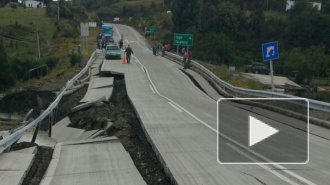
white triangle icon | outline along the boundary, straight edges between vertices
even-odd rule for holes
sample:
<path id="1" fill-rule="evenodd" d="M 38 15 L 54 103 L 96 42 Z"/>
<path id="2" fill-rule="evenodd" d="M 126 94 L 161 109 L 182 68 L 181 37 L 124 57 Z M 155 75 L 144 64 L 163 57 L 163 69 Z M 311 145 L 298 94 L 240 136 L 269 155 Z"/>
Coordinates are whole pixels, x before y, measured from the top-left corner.
<path id="1" fill-rule="evenodd" d="M 249 116 L 249 147 L 250 147 L 271 136 L 277 133 L 278 131 L 278 130 L 272 127 L 257 119 L 251 116 Z"/>

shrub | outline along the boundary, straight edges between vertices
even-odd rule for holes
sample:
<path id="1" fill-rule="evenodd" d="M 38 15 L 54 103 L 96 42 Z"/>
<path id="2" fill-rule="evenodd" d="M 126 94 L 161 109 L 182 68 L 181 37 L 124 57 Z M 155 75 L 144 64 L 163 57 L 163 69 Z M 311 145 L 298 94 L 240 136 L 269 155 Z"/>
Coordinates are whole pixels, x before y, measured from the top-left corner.
<path id="1" fill-rule="evenodd" d="M 53 69 L 58 63 L 59 62 L 59 58 L 52 56 L 48 57 L 46 57 L 42 59 L 42 63 L 44 63 L 50 68 L 48 69 Z"/>
<path id="2" fill-rule="evenodd" d="M 80 59 L 78 55 L 79 54 L 77 54 L 73 52 L 72 53 L 72 54 L 70 58 L 70 62 L 73 67 L 76 63 L 78 63 Z"/>

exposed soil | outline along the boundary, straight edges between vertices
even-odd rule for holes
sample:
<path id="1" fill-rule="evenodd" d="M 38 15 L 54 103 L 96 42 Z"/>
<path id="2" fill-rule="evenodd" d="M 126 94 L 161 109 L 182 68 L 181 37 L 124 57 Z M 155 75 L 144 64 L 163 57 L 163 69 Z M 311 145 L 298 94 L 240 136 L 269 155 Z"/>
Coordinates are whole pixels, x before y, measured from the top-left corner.
<path id="1" fill-rule="evenodd" d="M 37 148 L 38 152 L 36 153 L 34 161 L 29 172 L 23 182 L 22 185 L 39 185 L 49 165 L 52 158 L 53 150 L 51 147 L 39 146 Z"/>
<path id="2" fill-rule="evenodd" d="M 37 144 L 29 142 L 19 142 L 21 143 L 17 143 L 11 147 L 11 151 L 14 151 L 23 149 L 35 146 L 39 146 Z"/>
<path id="3" fill-rule="evenodd" d="M 165 174 L 164 170 L 160 162 L 147 139 L 141 127 L 141 123 L 140 123 L 134 110 L 127 96 L 125 82 L 124 80 L 115 80 L 115 86 L 114 90 L 113 95 L 110 102 L 110 107 L 112 107 L 117 111 L 114 111 L 110 117 L 112 119 L 113 125 L 107 131 L 107 135 L 112 136 L 118 137 L 125 148 L 130 154 L 137 168 L 146 182 L 151 185 L 160 185 L 171 184 L 169 177 Z"/>
<path id="4" fill-rule="evenodd" d="M 26 90 L 15 93 L 8 94 L 0 100 L 0 112 L 5 113 L 25 113 L 29 111 L 30 109 L 34 109 L 34 114 L 33 112 L 32 116 L 37 116 L 41 109 L 46 109 L 49 105 L 51 101 L 53 101 L 55 95 L 56 94 L 49 91 L 39 91 L 29 90 Z M 42 100 L 41 105 L 40 103 L 40 108 L 37 100 L 37 96 Z"/>
<path id="5" fill-rule="evenodd" d="M 39 91 L 29 90 L 25 90 L 19 92 L 8 94 L 0 100 L 0 112 L 2 113 L 6 113 L 17 114 L 22 116 L 26 116 L 27 112 L 33 109 L 33 113 L 29 116 L 36 119 L 40 114 L 42 109 L 43 110 L 44 110 L 48 107 L 55 97 L 55 93 L 53 93 L 49 91 Z M 17 127 L 21 125 L 21 123 L 16 121 L 10 121 L 8 122 L 1 122 L 0 126 L 0 130 L 9 130 Z M 39 104 L 38 102 L 37 98 L 38 100 L 39 98 Z"/>
<path id="6" fill-rule="evenodd" d="M 35 154 L 35 158 L 29 172 L 24 180 L 22 184 L 25 185 L 39 185 L 49 165 L 52 158 L 53 150 L 51 147 L 39 146 L 37 144 L 29 142 L 22 142 L 15 144 L 11 149 L 11 151 L 14 151 L 23 149 L 35 146 L 37 146 L 37 153 Z"/>
<path id="7" fill-rule="evenodd" d="M 23 182 L 22 185 L 39 185 L 49 165 L 52 158 L 53 150 L 51 147 L 39 146 L 37 144 L 29 142 L 22 142 L 14 145 L 11 150 L 13 151 L 31 147 L 36 146 L 37 146 L 37 152 L 35 156 L 34 160 L 29 172 Z"/>
<path id="8" fill-rule="evenodd" d="M 64 118 L 69 115 L 72 108 L 80 104 L 79 102 L 85 95 L 87 91 L 88 87 L 87 85 L 79 89 L 72 94 L 65 96 L 64 95 L 59 103 L 56 119 L 58 121 L 62 120 Z M 71 115 L 70 118 L 71 120 Z"/>

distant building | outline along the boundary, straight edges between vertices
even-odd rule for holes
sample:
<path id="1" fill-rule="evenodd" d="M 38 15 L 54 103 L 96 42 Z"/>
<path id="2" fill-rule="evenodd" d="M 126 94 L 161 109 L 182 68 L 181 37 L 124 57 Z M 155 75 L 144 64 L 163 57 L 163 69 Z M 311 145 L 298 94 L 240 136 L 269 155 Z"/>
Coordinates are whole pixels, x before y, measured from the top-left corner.
<path id="1" fill-rule="evenodd" d="M 36 1 L 32 0 L 26 0 L 28 1 L 23 1 L 23 5 L 24 3 L 26 7 L 29 8 L 43 8 L 44 6 L 43 2 Z"/>
<path id="2" fill-rule="evenodd" d="M 295 3 L 295 1 L 287 0 L 286 7 L 286 11 L 290 10 L 294 5 Z M 320 10 L 321 12 L 322 3 L 320 2 L 309 2 L 313 5 L 312 6 L 317 8 L 319 12 Z"/>
<path id="3" fill-rule="evenodd" d="M 19 7 L 19 4 L 16 2 L 11 2 L 7 3 L 4 7 L 6 8 L 10 8 L 14 6 Z"/>

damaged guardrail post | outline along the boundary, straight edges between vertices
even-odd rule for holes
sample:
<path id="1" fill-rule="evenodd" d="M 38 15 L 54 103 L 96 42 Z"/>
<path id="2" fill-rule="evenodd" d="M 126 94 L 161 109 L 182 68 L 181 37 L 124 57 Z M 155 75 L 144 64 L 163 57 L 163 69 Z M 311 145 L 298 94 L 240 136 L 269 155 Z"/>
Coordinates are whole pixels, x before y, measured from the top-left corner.
<path id="1" fill-rule="evenodd" d="M 51 137 L 52 132 L 53 118 L 54 114 L 54 110 L 53 109 L 49 115 L 49 119 L 48 130 L 48 136 Z"/>
<path id="2" fill-rule="evenodd" d="M 36 138 L 40 127 L 40 125 L 42 121 L 41 119 L 40 122 L 38 122 L 34 133 L 31 141 L 33 143 L 35 143 Z M 44 112 L 42 109 L 41 114 Z"/>
<path id="3" fill-rule="evenodd" d="M 31 142 L 34 143 L 35 143 L 35 142 L 38 132 L 40 126 L 39 125 L 41 124 L 38 123 L 34 132 Z"/>

